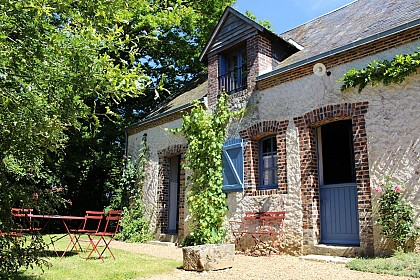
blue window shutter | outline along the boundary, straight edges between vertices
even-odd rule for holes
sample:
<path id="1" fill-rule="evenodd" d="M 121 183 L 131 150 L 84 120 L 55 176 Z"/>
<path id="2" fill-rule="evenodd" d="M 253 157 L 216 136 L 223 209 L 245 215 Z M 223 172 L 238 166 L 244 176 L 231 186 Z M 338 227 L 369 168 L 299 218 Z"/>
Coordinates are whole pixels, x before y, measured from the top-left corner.
<path id="1" fill-rule="evenodd" d="M 244 188 L 244 171 L 243 148 L 243 139 L 231 139 L 226 141 L 223 147 L 222 161 L 223 169 L 223 192 L 242 192 Z"/>

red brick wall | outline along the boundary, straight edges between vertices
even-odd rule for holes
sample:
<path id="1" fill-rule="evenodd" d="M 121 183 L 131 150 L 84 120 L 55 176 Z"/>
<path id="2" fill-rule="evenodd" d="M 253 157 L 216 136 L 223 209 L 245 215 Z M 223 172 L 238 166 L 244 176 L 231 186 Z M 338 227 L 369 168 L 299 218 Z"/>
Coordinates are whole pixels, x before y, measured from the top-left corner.
<path id="1" fill-rule="evenodd" d="M 271 41 L 260 34 L 257 34 L 247 40 L 247 56 L 248 74 L 247 83 L 248 91 L 253 92 L 256 86 L 256 77 L 268 69 L 272 71 L 272 52 Z"/>
<path id="2" fill-rule="evenodd" d="M 208 101 L 209 107 L 213 107 L 216 103 L 218 94 L 219 92 L 218 86 L 219 66 L 219 55 L 215 54 L 212 54 L 208 56 Z"/>
<path id="3" fill-rule="evenodd" d="M 304 244 L 309 244 L 312 236 L 316 236 L 317 240 L 313 240 L 315 244 L 319 242 L 320 234 L 319 190 L 318 185 L 318 165 L 316 142 L 316 127 L 334 121 L 348 119 L 352 120 L 356 178 L 358 197 L 358 205 L 360 236 L 360 245 L 366 254 L 373 254 L 373 233 L 371 196 L 367 146 L 367 138 L 365 124 L 365 115 L 368 109 L 368 102 L 361 102 L 359 103 L 348 103 L 324 106 L 310 112 L 301 117 L 293 118 L 299 133 L 299 139 L 301 170 L 301 191 L 303 211 L 303 221 L 304 237 Z"/>
<path id="4" fill-rule="evenodd" d="M 181 165 L 185 160 L 185 152 L 187 148 L 187 145 L 174 145 L 158 152 L 159 164 L 159 174 L 157 194 L 157 232 L 163 233 L 167 233 L 168 221 L 169 194 L 170 162 L 170 158 L 177 156 L 181 156 Z M 186 213 L 184 208 L 185 196 L 185 171 L 182 167 L 180 170 L 180 182 L 178 208 L 179 206 L 178 235 L 180 237 L 184 236 L 184 222 Z"/>
<path id="5" fill-rule="evenodd" d="M 262 73 L 263 71 L 272 70 L 272 65 L 273 63 L 271 41 L 260 34 L 257 34 L 250 38 L 246 42 L 247 64 L 247 70 L 248 74 L 247 79 L 247 92 L 254 92 L 256 85 L 256 77 Z M 209 107 L 211 108 L 215 105 L 219 91 L 218 84 L 219 54 L 210 54 L 208 57 L 208 99 Z M 242 94 L 238 92 L 232 95 Z"/>
<path id="6" fill-rule="evenodd" d="M 239 133 L 245 143 L 244 156 L 244 184 L 246 185 L 245 194 L 250 195 L 266 195 L 280 193 L 287 193 L 287 175 L 286 168 L 287 170 L 286 153 L 286 132 L 288 125 L 288 120 L 284 121 L 263 121 L 258 123 Z M 259 180 L 259 140 L 268 135 L 276 135 L 277 143 L 278 188 L 270 190 L 258 190 Z"/>

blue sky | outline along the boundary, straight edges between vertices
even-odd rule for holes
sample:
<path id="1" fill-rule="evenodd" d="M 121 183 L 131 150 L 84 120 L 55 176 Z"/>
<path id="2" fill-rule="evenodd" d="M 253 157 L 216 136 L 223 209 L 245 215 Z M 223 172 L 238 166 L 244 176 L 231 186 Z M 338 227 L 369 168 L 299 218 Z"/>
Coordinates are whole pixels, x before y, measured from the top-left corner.
<path id="1" fill-rule="evenodd" d="M 272 27 L 275 33 L 281 33 L 331 11 L 336 9 L 353 1 L 354 0 L 238 0 L 232 7 L 244 14 L 246 10 L 253 12 L 257 17 L 259 19 L 264 20 L 264 19 L 268 20 L 272 23 Z"/>

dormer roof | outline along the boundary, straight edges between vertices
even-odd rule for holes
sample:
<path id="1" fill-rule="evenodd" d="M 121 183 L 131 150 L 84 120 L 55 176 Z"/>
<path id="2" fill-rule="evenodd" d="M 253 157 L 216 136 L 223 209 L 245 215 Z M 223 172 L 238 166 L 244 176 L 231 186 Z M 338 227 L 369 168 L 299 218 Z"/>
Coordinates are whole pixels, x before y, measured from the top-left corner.
<path id="1" fill-rule="evenodd" d="M 243 42 L 249 38 L 255 35 L 259 32 L 272 39 L 279 40 L 289 45 L 293 48 L 297 48 L 293 44 L 283 39 L 274 33 L 231 7 L 227 7 L 213 32 L 204 49 L 204 50 L 200 56 L 200 61 L 205 61 L 208 54 L 215 53 L 219 53 Z"/>

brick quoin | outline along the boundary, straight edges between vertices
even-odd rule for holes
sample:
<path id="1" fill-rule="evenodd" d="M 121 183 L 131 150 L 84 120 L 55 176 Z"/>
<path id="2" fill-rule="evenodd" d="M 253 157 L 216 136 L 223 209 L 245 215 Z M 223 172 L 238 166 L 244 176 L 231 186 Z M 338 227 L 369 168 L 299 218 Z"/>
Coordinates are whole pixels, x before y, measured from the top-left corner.
<path id="1" fill-rule="evenodd" d="M 219 66 L 219 55 L 215 54 L 210 54 L 208 57 L 208 101 L 209 107 L 211 107 L 215 105 L 217 101 L 217 97 L 219 92 L 218 86 Z"/>
<path id="2" fill-rule="evenodd" d="M 175 145 L 162 150 L 158 151 L 159 165 L 159 171 L 158 176 L 159 176 L 157 192 L 157 204 L 156 215 L 158 223 L 157 226 L 157 231 L 161 233 L 167 233 L 169 212 L 168 214 L 169 206 L 169 193 L 170 163 L 170 159 L 175 156 L 180 156 L 181 164 L 185 161 L 185 152 L 187 149 L 188 145 L 184 144 L 185 145 Z M 178 224 L 178 236 L 184 236 L 184 229 L 185 211 L 184 207 L 185 197 L 185 170 L 180 167 L 180 185 L 178 197 L 179 197 L 178 206 L 179 215 Z"/>
<path id="3" fill-rule="evenodd" d="M 373 254 L 373 230 L 371 196 L 369 171 L 367 147 L 367 138 L 365 126 L 365 115 L 368 109 L 368 102 L 362 102 L 358 103 L 348 103 L 324 106 L 307 113 L 303 116 L 294 118 L 294 123 L 298 129 L 301 167 L 301 191 L 303 211 L 303 223 L 304 235 L 304 242 L 307 246 L 313 235 L 317 240 L 312 240 L 316 245 L 320 240 L 320 210 L 318 179 L 318 163 L 316 143 L 316 128 L 327 123 L 340 120 L 352 120 L 352 125 L 354 148 L 356 179 L 358 198 L 358 205 L 360 236 L 360 246 L 367 256 Z"/>
<path id="4" fill-rule="evenodd" d="M 283 194 L 287 194 L 287 172 L 286 149 L 286 132 L 289 122 L 288 120 L 282 121 L 273 121 L 262 121 L 253 125 L 247 129 L 240 132 L 240 137 L 245 141 L 244 158 L 244 173 L 245 195 L 256 196 L 260 195 Z M 277 145 L 277 162 L 278 188 L 270 190 L 258 190 L 259 180 L 259 140 L 268 135 L 276 135 Z"/>

